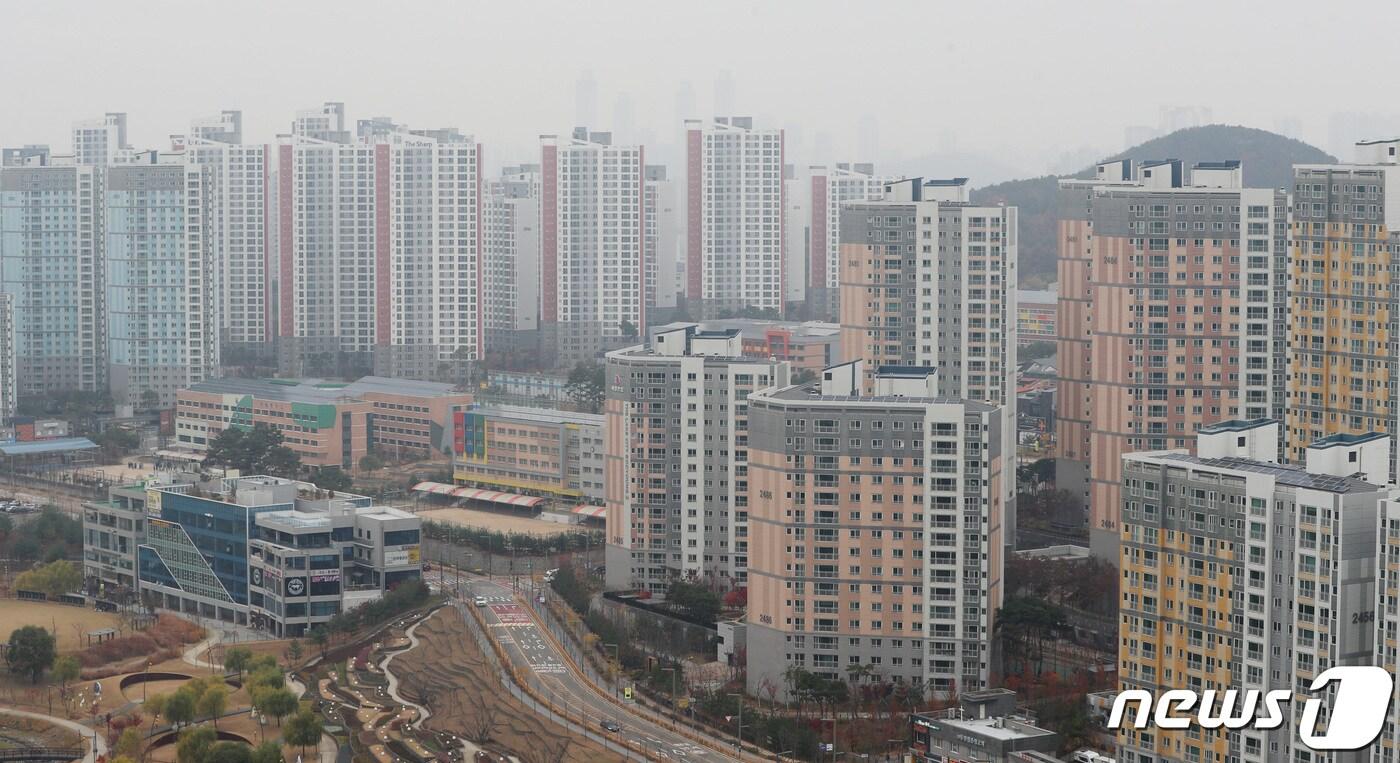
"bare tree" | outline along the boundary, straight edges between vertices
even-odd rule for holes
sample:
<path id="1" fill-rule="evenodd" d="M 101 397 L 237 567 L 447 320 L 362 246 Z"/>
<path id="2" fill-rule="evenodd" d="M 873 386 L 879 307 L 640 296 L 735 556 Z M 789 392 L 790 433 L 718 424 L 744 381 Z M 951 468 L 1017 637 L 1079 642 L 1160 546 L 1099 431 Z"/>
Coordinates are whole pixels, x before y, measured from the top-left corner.
<path id="1" fill-rule="evenodd" d="M 489 700 L 487 695 L 483 693 L 475 693 L 468 696 L 473 712 L 465 720 L 466 727 L 465 736 L 471 741 L 479 745 L 488 743 L 492 740 L 500 710 L 499 705 L 493 701 Z"/>

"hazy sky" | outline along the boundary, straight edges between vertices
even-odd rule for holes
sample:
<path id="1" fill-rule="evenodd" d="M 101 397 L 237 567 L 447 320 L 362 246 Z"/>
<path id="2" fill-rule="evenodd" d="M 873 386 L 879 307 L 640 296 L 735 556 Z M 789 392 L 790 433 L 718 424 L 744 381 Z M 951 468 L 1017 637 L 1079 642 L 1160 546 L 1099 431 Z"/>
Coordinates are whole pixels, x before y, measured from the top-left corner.
<path id="1" fill-rule="evenodd" d="M 191 117 L 242 108 L 249 139 L 263 141 L 287 131 L 295 109 L 343 100 L 352 119 L 384 114 L 415 127 L 459 126 L 484 142 L 488 164 L 534 160 L 537 134 L 567 131 L 580 115 L 579 82 L 585 77 L 596 86 L 595 126 L 644 138 L 661 156 L 678 135 L 679 102 L 694 103 L 693 117 L 711 115 L 718 90 L 735 112 L 792 130 L 790 160 L 800 164 L 826 158 L 887 160 L 950 151 L 982 153 L 1018 170 L 1041 171 L 1072 154 L 1098 155 L 1122 148 L 1127 126 L 1159 127 L 1165 107 L 1205 108 L 1213 120 L 1287 131 L 1336 152 L 1341 127 L 1331 121 L 1335 112 L 1377 112 L 1363 127 L 1383 125 L 1400 110 L 1385 87 L 1398 61 L 1389 33 L 1400 21 L 1400 3 L 1084 1 L 1036 2 L 825 2 L 634 1 L 340 2 L 136 2 L 7 2 L 0 6 L 0 66 L 6 93 L 0 113 L 0 144 L 46 143 L 66 152 L 72 120 L 127 111 L 134 145 L 163 147 L 168 134 L 184 132 Z M 693 95 L 677 97 L 687 82 Z"/>

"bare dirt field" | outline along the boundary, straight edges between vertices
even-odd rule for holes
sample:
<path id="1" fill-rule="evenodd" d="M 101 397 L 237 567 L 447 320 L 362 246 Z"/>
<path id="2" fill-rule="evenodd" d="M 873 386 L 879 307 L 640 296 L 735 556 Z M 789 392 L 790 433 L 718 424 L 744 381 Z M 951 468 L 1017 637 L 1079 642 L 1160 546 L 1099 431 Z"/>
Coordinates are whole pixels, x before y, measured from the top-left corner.
<path id="1" fill-rule="evenodd" d="M 392 666 L 410 695 L 425 698 L 432 714 L 424 725 L 429 728 L 461 734 L 470 738 L 489 728 L 490 740 L 481 746 L 494 752 L 508 753 L 524 763 L 578 763 L 622 760 L 619 756 L 571 734 L 528 709 L 504 690 L 459 611 L 445 606 L 415 630 L 421 645 L 398 656 Z"/>
<path id="2" fill-rule="evenodd" d="M 418 515 L 424 519 L 454 524 L 466 527 L 484 528 L 505 533 L 520 533 L 536 535 L 557 535 L 581 532 L 585 529 L 581 525 L 566 524 L 535 519 L 518 515 L 463 508 L 439 508 L 418 511 Z"/>
<path id="3" fill-rule="evenodd" d="M 34 602 L 15 599 L 7 599 L 0 603 L 0 639 L 7 639 L 12 631 L 22 626 L 33 625 L 43 627 L 56 637 L 58 652 L 65 653 L 78 650 L 86 646 L 85 632 L 118 627 L 119 619 L 115 614 L 96 612 L 92 608 L 47 602 Z"/>

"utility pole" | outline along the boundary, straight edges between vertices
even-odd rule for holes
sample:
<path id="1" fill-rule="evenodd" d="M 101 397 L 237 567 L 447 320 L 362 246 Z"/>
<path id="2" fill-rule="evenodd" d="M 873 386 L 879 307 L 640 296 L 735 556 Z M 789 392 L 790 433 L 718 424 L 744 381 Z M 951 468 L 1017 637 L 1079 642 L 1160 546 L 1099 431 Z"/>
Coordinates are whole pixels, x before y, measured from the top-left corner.
<path id="1" fill-rule="evenodd" d="M 729 693 L 728 696 L 737 698 L 738 704 L 737 726 L 735 747 L 737 752 L 742 756 L 742 725 L 743 695 L 740 693 Z"/>

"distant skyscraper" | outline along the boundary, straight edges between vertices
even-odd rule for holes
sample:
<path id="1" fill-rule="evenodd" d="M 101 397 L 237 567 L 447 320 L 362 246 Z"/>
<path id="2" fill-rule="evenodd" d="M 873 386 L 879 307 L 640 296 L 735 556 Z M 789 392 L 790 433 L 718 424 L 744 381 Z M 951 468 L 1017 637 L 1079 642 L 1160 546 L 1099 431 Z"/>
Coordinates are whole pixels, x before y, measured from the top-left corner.
<path id="1" fill-rule="evenodd" d="M 127 115 L 123 113 L 107 113 L 103 118 L 74 122 L 72 133 L 73 155 L 76 164 L 104 167 L 129 153 L 130 147 L 127 142 Z"/>
<path id="2" fill-rule="evenodd" d="M 541 322 L 546 344 L 552 344 L 565 362 L 593 357 L 611 342 L 640 337 L 646 320 L 644 241 L 645 235 L 644 149 L 639 146 L 613 146 L 610 134 L 577 128 L 569 140 L 541 136 Z"/>
<path id="3" fill-rule="evenodd" d="M 1127 160 L 1098 165 L 1095 179 L 1060 181 L 1059 315 L 1058 487 L 1087 496 L 1094 553 L 1110 561 L 1118 558 L 1122 454 L 1136 451 L 1194 447 L 1196 430 L 1227 419 L 1283 418 L 1285 277 L 1287 202 L 1283 191 L 1243 188 L 1239 162 L 1200 163 L 1188 173 L 1179 160 L 1149 162 L 1137 167 Z"/>
<path id="4" fill-rule="evenodd" d="M 783 131 L 772 129 L 755 129 L 749 117 L 718 117 L 712 122 L 687 120 L 687 299 L 701 314 L 712 315 L 723 309 L 736 310 L 750 308 L 783 311 Z"/>
<path id="5" fill-rule="evenodd" d="M 716 77 L 714 87 L 714 101 L 712 113 L 719 114 L 734 114 L 737 109 L 737 85 L 732 71 L 726 69 L 720 71 Z"/>
<path id="6" fill-rule="evenodd" d="M 0 167 L 0 290 L 10 295 L 13 314 L 15 373 L 19 396 L 36 396 L 62 390 L 105 391 L 106 377 L 103 279 L 101 170 L 93 166 L 51 161 L 46 152 L 28 152 L 29 159 L 23 165 Z"/>
<path id="7" fill-rule="evenodd" d="M 1289 339 L 1287 457 L 1297 461 L 1313 441 L 1335 434 L 1358 434 L 1374 431 L 1396 436 L 1400 378 L 1393 330 L 1400 315 L 1400 280 L 1391 261 L 1400 243 L 1400 212 L 1392 201 L 1400 192 L 1400 139 L 1357 143 L 1355 164 L 1296 165 L 1293 196 L 1288 325 Z M 1397 478 L 1393 448 L 1390 478 Z"/>
<path id="8" fill-rule="evenodd" d="M 842 207 L 840 226 L 839 300 L 843 360 L 864 359 L 865 389 L 868 393 L 881 366 L 916 366 L 937 368 L 938 394 L 1005 407 L 1006 413 L 1000 420 L 1002 443 L 1016 443 L 1016 395 L 1018 212 L 1015 207 L 971 205 L 966 178 L 935 180 L 915 178 L 888 183 L 882 200 L 852 202 Z M 1004 484 L 1003 540 L 1010 545 L 1015 539 L 1015 487 L 1012 479 Z"/>
<path id="9" fill-rule="evenodd" d="M 205 192 L 207 172 L 176 156 L 166 158 L 170 163 L 110 165 L 105 176 L 105 282 L 109 385 L 115 402 L 142 405 L 152 394 L 162 408 L 174 407 L 177 391 L 206 379 L 215 369 L 216 328 L 208 291 L 209 285 Z"/>
<path id="10" fill-rule="evenodd" d="M 275 336 L 271 318 L 268 214 L 269 150 L 265 144 L 243 144 L 241 111 L 223 111 L 219 116 L 193 121 L 189 134 L 183 141 L 185 156 L 190 164 L 207 170 L 204 193 L 210 268 L 210 296 L 221 351 L 230 345 L 267 345 Z"/>
<path id="11" fill-rule="evenodd" d="M 575 83 L 575 98 L 576 102 L 575 117 L 575 124 L 582 125 L 598 124 L 598 85 L 591 70 L 585 70 Z"/>

